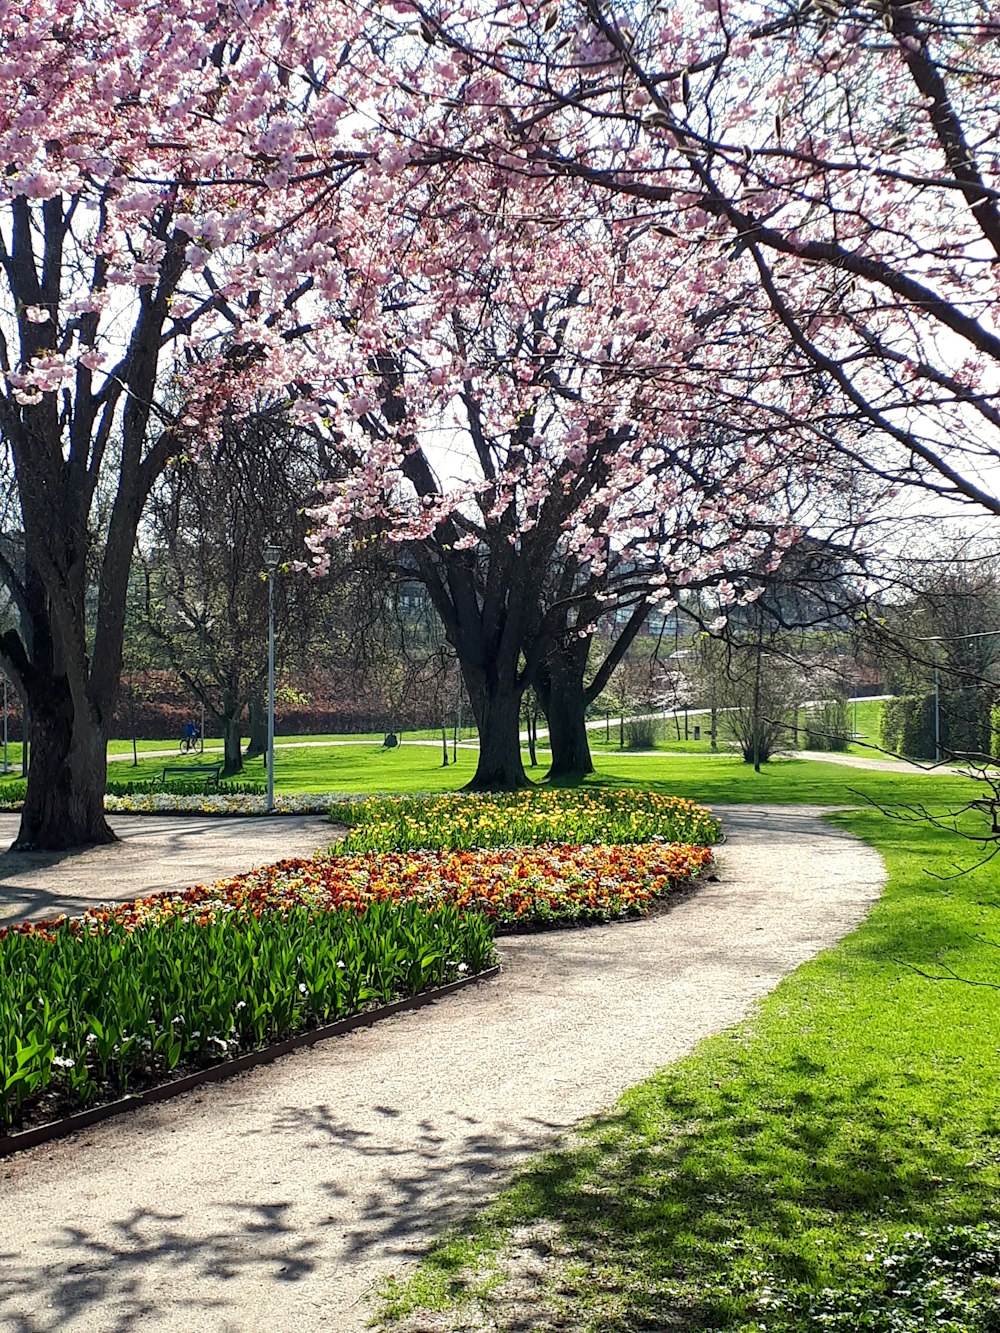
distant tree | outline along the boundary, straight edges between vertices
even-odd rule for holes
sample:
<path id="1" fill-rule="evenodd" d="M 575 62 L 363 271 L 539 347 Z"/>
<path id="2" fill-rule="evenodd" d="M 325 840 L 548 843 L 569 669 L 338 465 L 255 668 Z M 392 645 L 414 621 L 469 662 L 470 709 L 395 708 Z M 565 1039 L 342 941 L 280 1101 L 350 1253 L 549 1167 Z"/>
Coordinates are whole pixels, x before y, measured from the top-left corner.
<path id="1" fill-rule="evenodd" d="M 738 639 L 728 637 L 721 672 L 717 680 L 717 696 L 721 701 L 723 728 L 736 741 L 745 763 L 752 764 L 756 772 L 780 749 L 787 748 L 794 718 L 796 700 L 802 687 L 800 674 L 784 655 L 770 650 L 762 619 L 758 618 L 756 625 Z"/>
<path id="2" fill-rule="evenodd" d="M 140 560 L 145 570 L 146 599 L 141 616 L 145 632 L 155 640 L 165 658 L 218 725 L 224 740 L 224 773 L 229 776 L 242 770 L 241 736 L 244 710 L 249 707 L 255 752 L 262 751 L 260 731 L 266 720 L 268 598 L 263 548 L 272 540 L 283 550 L 284 565 L 275 581 L 276 664 L 279 671 L 301 645 L 321 601 L 336 594 L 332 583 L 324 586 L 289 568 L 304 541 L 307 524 L 303 511 L 311 495 L 317 468 L 313 437 L 294 428 L 280 410 L 263 406 L 253 416 L 224 422 L 216 441 L 203 449 L 197 459 L 180 456 L 171 461 L 151 497 Z"/>

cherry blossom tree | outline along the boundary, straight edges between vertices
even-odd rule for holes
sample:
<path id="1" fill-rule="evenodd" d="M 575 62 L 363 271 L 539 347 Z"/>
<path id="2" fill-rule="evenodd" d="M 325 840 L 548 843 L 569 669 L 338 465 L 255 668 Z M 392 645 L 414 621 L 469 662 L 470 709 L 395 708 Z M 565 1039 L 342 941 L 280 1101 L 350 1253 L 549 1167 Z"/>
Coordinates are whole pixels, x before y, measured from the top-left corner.
<path id="1" fill-rule="evenodd" d="M 546 205 L 485 176 L 474 196 L 466 189 L 456 226 L 447 227 L 438 193 L 410 192 L 406 266 L 375 294 L 354 296 L 349 334 L 328 355 L 341 368 L 342 392 L 316 404 L 318 427 L 332 439 L 349 475 L 328 490 L 311 543 L 322 569 L 325 549 L 351 522 L 396 540 L 425 585 L 461 666 L 481 736 L 475 788 L 523 786 L 518 721 L 522 692 L 551 662 L 555 644 L 589 637 L 593 618 L 611 597 L 625 605 L 669 600 L 683 583 L 710 578 L 740 549 L 779 558 L 779 548 L 795 539 L 794 526 L 780 527 L 783 467 L 799 437 L 798 410 L 816 390 L 807 377 L 761 376 L 734 309 L 698 328 L 696 301 L 672 265 L 656 262 L 658 245 L 631 232 L 624 246 L 592 210 L 575 230 L 570 217 L 556 230 Z M 574 717 L 559 734 L 583 727 L 582 681 L 570 706 L 567 690 L 558 694 Z M 821 444 L 807 430 L 812 446 L 802 467 L 816 468 Z M 738 598 L 741 590 L 719 581 L 722 600 Z"/>
<path id="2" fill-rule="evenodd" d="M 128 568 L 143 503 L 168 460 L 210 437 L 220 412 L 270 384 L 284 390 L 301 375 L 306 349 L 291 352 L 300 318 L 297 301 L 313 287 L 330 295 L 340 267 L 330 263 L 336 194 L 357 163 L 339 123 L 358 71 L 333 59 L 361 23 L 350 9 L 246 2 L 3 0 L 0 13 L 0 434 L 17 482 L 18 560 L 0 554 L 0 571 L 17 611 L 16 624 L 0 637 L 0 661 L 32 714 L 32 762 L 17 846 L 54 848 L 111 840 L 103 809 L 107 729 L 119 684 Z M 93 508 L 100 487 L 108 507 L 103 544 L 96 543 Z"/>
<path id="3" fill-rule="evenodd" d="M 1000 252 L 1000 20 L 985 0 L 709 0 L 701 4 L 616 6 L 601 0 L 499 6 L 487 17 L 477 5 L 397 4 L 400 59 L 409 59 L 408 83 L 436 87 L 419 131 L 428 150 L 478 157 L 521 177 L 584 180 L 627 206 L 621 215 L 652 231 L 672 265 L 684 254 L 708 306 L 736 299 L 777 362 L 788 353 L 818 370 L 851 412 L 877 430 L 881 444 L 853 457 L 857 464 L 994 514 L 1000 513 L 996 468 L 1000 460 L 1000 333 L 996 325 Z M 424 46 L 403 34 L 418 23 Z"/>
<path id="4" fill-rule="evenodd" d="M 755 4 L 629 13 L 628 27 L 591 0 L 553 7 L 420 11 L 405 0 L 366 9 L 334 0 L 165 0 L 0 0 L 0 432 L 17 480 L 23 560 L 0 562 L 19 617 L 0 641 L 0 657 L 33 715 L 35 748 L 19 846 L 70 846 L 112 837 L 103 815 L 104 741 L 120 673 L 127 567 L 144 501 L 169 458 L 211 438 L 217 421 L 263 390 L 287 394 L 297 413 L 353 460 L 353 474 L 319 517 L 318 548 L 347 520 L 377 523 L 411 546 L 462 666 L 485 737 L 478 783 L 519 783 L 515 699 L 553 621 L 534 593 L 511 605 L 510 589 L 537 589 L 546 563 L 561 548 L 599 579 L 611 542 L 653 569 L 653 595 L 698 563 L 659 565 L 648 514 L 676 509 L 679 471 L 670 463 L 720 422 L 748 423 L 741 485 L 688 496 L 711 550 L 724 545 L 731 506 L 767 511 L 767 479 L 790 440 L 819 457 L 843 420 L 866 417 L 920 469 L 976 500 L 982 490 L 946 466 L 957 427 L 991 458 L 992 388 L 946 341 L 990 355 L 988 247 L 994 196 L 974 153 L 988 154 L 989 24 L 950 17 L 925 38 L 921 17 L 890 1 L 884 19 Z M 895 151 L 886 121 L 913 110 L 929 64 L 950 79 L 970 132 L 956 140 L 939 90 L 920 91 L 921 130 Z M 110 496 L 105 542 L 95 544 L 91 511 L 99 483 Z M 471 466 L 451 465 L 440 452 L 460 436 Z M 850 22 L 870 60 L 851 60 Z M 810 92 L 787 110 L 803 70 Z"/>

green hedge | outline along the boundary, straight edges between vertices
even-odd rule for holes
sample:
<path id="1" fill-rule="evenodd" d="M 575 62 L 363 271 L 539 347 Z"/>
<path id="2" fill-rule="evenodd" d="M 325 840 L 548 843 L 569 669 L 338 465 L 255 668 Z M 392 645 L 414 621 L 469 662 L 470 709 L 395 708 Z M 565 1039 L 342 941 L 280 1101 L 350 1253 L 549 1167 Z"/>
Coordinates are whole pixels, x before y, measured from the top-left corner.
<path id="1" fill-rule="evenodd" d="M 997 718 L 998 710 L 992 705 L 992 692 L 978 687 L 940 689 L 938 700 L 940 745 L 943 756 L 1000 752 Z M 930 693 L 923 695 L 900 696 L 885 701 L 882 712 L 880 738 L 883 749 L 917 759 L 933 760 L 935 756 L 935 695 Z"/>
<path id="2" fill-rule="evenodd" d="M 880 741 L 882 748 L 891 753 L 917 758 L 934 760 L 935 756 L 934 723 L 934 695 L 908 695 L 895 697 L 884 701 L 881 715 L 880 732 Z"/>

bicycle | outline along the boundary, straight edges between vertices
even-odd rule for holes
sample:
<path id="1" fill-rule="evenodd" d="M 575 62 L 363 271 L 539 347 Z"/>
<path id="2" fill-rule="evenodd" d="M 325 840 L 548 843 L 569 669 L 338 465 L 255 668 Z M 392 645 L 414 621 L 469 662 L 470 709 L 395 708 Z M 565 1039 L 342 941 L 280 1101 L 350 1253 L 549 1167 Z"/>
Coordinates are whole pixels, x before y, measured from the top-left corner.
<path id="1" fill-rule="evenodd" d="M 180 753 L 188 753 L 198 750 L 200 741 L 198 736 L 185 736 L 180 739 L 179 746 Z"/>

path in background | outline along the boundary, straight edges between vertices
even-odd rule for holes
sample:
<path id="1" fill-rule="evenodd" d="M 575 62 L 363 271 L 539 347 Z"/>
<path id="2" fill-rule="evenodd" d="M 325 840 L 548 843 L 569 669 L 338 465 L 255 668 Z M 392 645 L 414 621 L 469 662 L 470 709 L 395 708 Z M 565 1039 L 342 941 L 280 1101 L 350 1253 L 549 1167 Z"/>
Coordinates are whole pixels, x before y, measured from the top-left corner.
<path id="1" fill-rule="evenodd" d="M 122 841 L 116 844 L 67 853 L 19 852 L 0 855 L 0 924 L 77 913 L 96 902 L 125 900 L 160 891 L 170 891 L 236 874 L 289 856 L 310 855 L 320 847 L 328 847 L 343 830 L 320 816 L 220 817 L 149 815 L 112 815 L 109 821 Z M 0 813 L 0 846 L 9 846 L 18 832 L 19 815 Z"/>
<path id="2" fill-rule="evenodd" d="M 365 1327 L 368 1296 L 381 1276 L 406 1272 L 441 1230 L 490 1198 L 520 1163 L 581 1119 L 610 1105 L 623 1090 L 737 1020 L 787 973 L 854 927 L 880 890 L 884 870 L 877 854 L 804 807 L 720 808 L 730 839 L 719 854 L 720 874 L 661 913 L 639 922 L 504 938 L 502 976 L 429 1007 L 283 1059 L 276 1064 L 95 1127 L 68 1140 L 0 1163 L 0 1328 L 24 1333 L 241 1332 L 259 1328 L 356 1333 Z"/>
<path id="3" fill-rule="evenodd" d="M 928 762 L 920 763 L 904 759 L 882 758 L 875 753 L 871 757 L 832 752 L 820 752 L 804 750 L 795 752 L 790 757 L 832 763 L 855 768 L 891 772 L 910 772 L 915 774 L 948 775 L 968 776 L 969 772 L 968 768 L 947 764 L 932 765 Z"/>
<path id="4" fill-rule="evenodd" d="M 384 748 L 378 740 L 367 738 L 352 739 L 348 737 L 334 740 L 288 741 L 275 741 L 275 750 L 321 748 L 335 748 L 343 745 L 354 746 L 369 746 L 379 750 Z M 176 746 L 171 750 L 139 751 L 140 763 L 148 759 L 175 759 L 179 764 L 188 759 L 197 758 L 202 754 L 224 754 L 224 746 L 210 744 L 202 751 L 180 752 Z M 441 739 L 408 738 L 404 736 L 400 744 L 407 745 L 431 746 L 441 750 Z M 133 755 L 129 752 L 122 754 L 108 754 L 108 763 L 133 762 Z M 458 741 L 460 748 L 478 748 L 478 740 Z M 453 743 L 449 738 L 448 746 L 450 751 Z"/>

